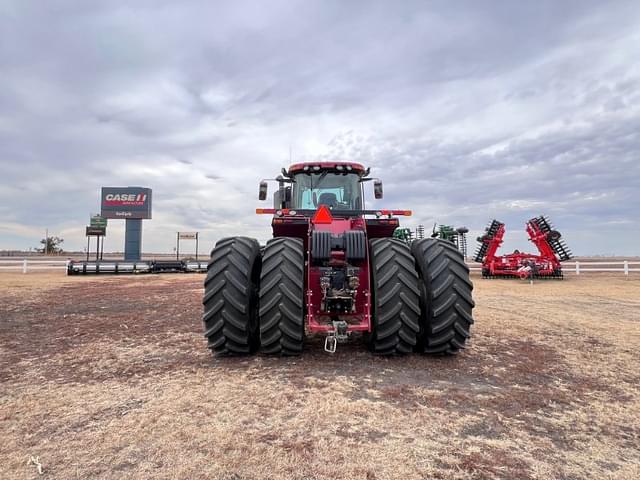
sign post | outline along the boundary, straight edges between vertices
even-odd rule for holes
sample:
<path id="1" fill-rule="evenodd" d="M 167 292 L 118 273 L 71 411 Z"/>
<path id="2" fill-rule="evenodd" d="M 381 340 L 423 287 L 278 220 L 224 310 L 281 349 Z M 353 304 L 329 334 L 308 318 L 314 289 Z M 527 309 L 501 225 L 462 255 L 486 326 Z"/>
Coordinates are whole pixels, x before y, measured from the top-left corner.
<path id="1" fill-rule="evenodd" d="M 104 242 L 104 238 L 106 235 L 106 220 L 103 226 L 86 226 L 87 246 L 87 260 L 88 262 L 90 251 L 90 238 L 95 235 L 96 238 L 96 261 L 102 260 L 103 256 Z"/>
<path id="2" fill-rule="evenodd" d="M 195 256 L 196 262 L 198 259 L 198 252 L 199 232 L 177 232 L 176 255 L 176 260 L 179 260 L 180 242 L 182 240 L 195 240 L 196 249 Z"/>

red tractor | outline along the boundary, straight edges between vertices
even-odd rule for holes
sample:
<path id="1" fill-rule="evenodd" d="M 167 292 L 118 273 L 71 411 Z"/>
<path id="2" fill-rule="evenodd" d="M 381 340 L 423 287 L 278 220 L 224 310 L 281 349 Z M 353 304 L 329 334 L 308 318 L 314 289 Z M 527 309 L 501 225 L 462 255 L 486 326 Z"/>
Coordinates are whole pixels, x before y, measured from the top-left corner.
<path id="1" fill-rule="evenodd" d="M 526 224 L 526 228 L 530 241 L 535 244 L 539 252 L 538 255 L 515 251 L 511 254 L 503 255 L 497 255 L 497 251 L 503 242 L 505 231 L 505 225 L 494 219 L 485 230 L 485 234 L 478 238 L 479 246 L 474 259 L 477 263 L 482 263 L 482 276 L 486 278 L 507 277 L 516 278 L 563 278 L 561 262 L 571 259 L 571 253 L 558 231 L 554 229 L 547 217 L 541 216 L 530 219 Z"/>
<path id="2" fill-rule="evenodd" d="M 259 349 L 266 354 L 290 356 L 302 354 L 306 333 L 325 335 L 325 351 L 335 352 L 337 344 L 358 331 L 363 334 L 371 351 L 381 355 L 406 354 L 412 352 L 454 354 L 464 347 L 472 324 L 472 284 L 462 255 L 451 242 L 432 238 L 414 241 L 411 246 L 391 236 L 400 223 L 395 215 L 411 215 L 407 210 L 365 210 L 364 205 L 364 184 L 372 179 L 375 198 L 383 198 L 382 182 L 369 177 L 370 170 L 357 163 L 295 163 L 275 179 L 279 187 L 274 196 L 274 208 L 257 209 L 255 213 L 272 215 L 273 238 L 262 248 L 256 239 L 240 236 L 221 239 L 212 251 L 205 283 L 203 319 L 208 346 L 215 355 L 252 354 Z M 261 181 L 258 198 L 265 200 L 267 196 L 267 181 Z"/>

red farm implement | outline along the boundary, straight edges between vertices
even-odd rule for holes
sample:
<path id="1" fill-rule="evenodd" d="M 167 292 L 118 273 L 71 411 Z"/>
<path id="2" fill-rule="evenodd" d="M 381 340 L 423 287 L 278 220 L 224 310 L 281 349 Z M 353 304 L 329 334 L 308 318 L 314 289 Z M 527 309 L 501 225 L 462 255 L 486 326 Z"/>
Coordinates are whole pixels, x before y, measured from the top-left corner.
<path id="1" fill-rule="evenodd" d="M 452 354 L 464 348 L 472 322 L 472 285 L 464 259 L 453 243 L 435 238 L 416 240 L 410 245 L 392 235 L 399 225 L 397 216 L 410 215 L 408 210 L 368 210 L 364 208 L 364 184 L 372 180 L 375 198 L 382 198 L 382 182 L 369 177 L 369 170 L 356 163 L 295 163 L 273 180 L 279 185 L 273 196 L 273 208 L 256 209 L 256 213 L 272 215 L 273 238 L 262 247 L 255 239 L 240 236 L 219 240 L 211 254 L 205 285 L 203 318 L 209 347 L 215 355 L 251 354 L 259 350 L 265 354 L 289 356 L 302 353 L 307 333 L 325 337 L 325 350 L 333 354 L 338 343 L 353 335 L 362 335 L 373 353 L 383 355 L 404 354 L 412 352 Z M 267 181 L 261 181 L 259 199 L 267 199 Z"/>
<path id="2" fill-rule="evenodd" d="M 547 218 L 542 216 L 530 219 L 526 224 L 526 229 L 530 241 L 535 244 L 539 252 L 538 255 L 515 251 L 511 254 L 497 256 L 497 252 L 503 241 L 506 225 L 494 219 L 485 230 L 485 234 L 478 238 L 479 246 L 474 259 L 477 263 L 482 263 L 482 277 L 487 278 L 503 277 L 532 278 L 563 278 L 561 262 L 571 259 L 571 254 L 559 232 L 555 230 Z"/>

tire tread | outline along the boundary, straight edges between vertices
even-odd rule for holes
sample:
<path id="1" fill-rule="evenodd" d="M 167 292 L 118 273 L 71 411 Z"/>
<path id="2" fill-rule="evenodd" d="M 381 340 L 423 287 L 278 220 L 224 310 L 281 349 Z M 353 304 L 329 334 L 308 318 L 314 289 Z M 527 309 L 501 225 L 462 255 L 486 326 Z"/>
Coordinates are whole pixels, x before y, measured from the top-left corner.
<path id="1" fill-rule="evenodd" d="M 469 277 L 469 270 L 462 255 L 451 242 L 430 238 L 413 241 L 411 248 L 423 288 L 421 304 L 422 313 L 420 319 L 421 325 L 417 350 L 425 353 L 454 354 L 465 348 L 465 344 L 470 335 L 470 328 L 474 322 L 472 311 L 475 305 L 472 296 L 473 285 Z"/>
<path id="2" fill-rule="evenodd" d="M 217 356 L 241 355 L 255 352 L 258 347 L 259 338 L 257 326 L 257 283 L 260 266 L 260 246 L 255 239 L 244 237 L 228 237 L 218 241 L 211 253 L 204 285 L 203 308 L 204 337 L 207 338 L 208 348 Z"/>
<path id="3" fill-rule="evenodd" d="M 285 237 L 279 237 L 268 242 L 264 252 L 259 305 L 261 349 L 264 354 L 287 356 L 300 355 L 303 349 L 304 339 L 304 258 L 303 243 L 301 239 Z"/>
<path id="4" fill-rule="evenodd" d="M 389 355 L 410 353 L 416 344 L 419 327 L 419 293 L 418 278 L 411 253 L 407 245 L 400 240 L 388 238 L 370 240 L 370 254 L 373 325 L 372 331 L 369 337 L 369 348 L 373 353 L 381 355 Z"/>

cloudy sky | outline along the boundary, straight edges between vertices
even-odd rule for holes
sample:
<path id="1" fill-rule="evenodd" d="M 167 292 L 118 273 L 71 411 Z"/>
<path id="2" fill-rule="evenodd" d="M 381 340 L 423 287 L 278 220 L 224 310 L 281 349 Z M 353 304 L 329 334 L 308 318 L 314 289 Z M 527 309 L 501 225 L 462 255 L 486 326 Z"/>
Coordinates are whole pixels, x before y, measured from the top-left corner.
<path id="1" fill-rule="evenodd" d="M 242 1 L 53 1 L 0 0 L 0 250 L 35 247 L 46 231 L 64 238 L 66 249 L 84 249 L 83 229 L 91 212 L 98 212 L 100 186 L 140 185 L 154 188 L 153 220 L 144 222 L 144 251 L 172 252 L 176 230 L 200 230 L 206 250 L 222 235 L 243 234 L 265 240 L 270 233 L 268 216 L 256 216 L 258 180 L 272 176 L 292 160 L 339 159 L 363 162 L 385 182 L 385 199 L 376 205 L 414 210 L 406 226 L 436 222 L 470 227 L 474 238 L 492 217 L 505 222 L 510 233 L 505 247 L 530 249 L 524 231 L 525 220 L 541 213 L 549 215 L 576 254 L 640 255 L 640 7 L 637 1 L 442 2 Z M 106 250 L 123 250 L 123 221 L 110 221 Z"/>

